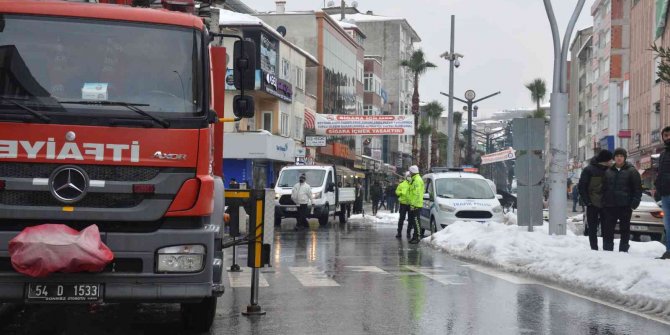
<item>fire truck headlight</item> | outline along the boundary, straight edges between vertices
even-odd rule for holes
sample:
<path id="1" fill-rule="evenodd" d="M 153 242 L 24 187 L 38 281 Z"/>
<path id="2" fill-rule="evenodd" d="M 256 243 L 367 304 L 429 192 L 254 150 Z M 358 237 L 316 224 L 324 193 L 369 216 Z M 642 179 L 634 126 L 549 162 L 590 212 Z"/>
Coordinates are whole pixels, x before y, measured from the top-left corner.
<path id="1" fill-rule="evenodd" d="M 161 273 L 189 273 L 198 272 L 203 269 L 205 253 L 205 247 L 201 245 L 182 245 L 163 248 L 157 251 L 157 261 L 156 272 Z"/>

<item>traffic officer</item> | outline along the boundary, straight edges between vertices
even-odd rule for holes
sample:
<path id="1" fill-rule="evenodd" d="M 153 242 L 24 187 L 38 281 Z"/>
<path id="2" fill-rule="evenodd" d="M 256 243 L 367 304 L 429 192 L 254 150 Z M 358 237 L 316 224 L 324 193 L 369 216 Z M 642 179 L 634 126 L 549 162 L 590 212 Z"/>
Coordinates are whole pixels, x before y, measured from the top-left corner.
<path id="1" fill-rule="evenodd" d="M 414 232 L 413 237 L 408 243 L 415 244 L 419 243 L 420 219 L 420 212 L 423 207 L 424 183 L 420 174 L 417 166 L 413 164 L 409 169 L 411 176 L 409 191 L 410 212 L 409 213 L 409 224 L 413 226 Z"/>
<path id="2" fill-rule="evenodd" d="M 404 222 L 408 214 L 410 209 L 409 204 L 409 190 L 411 178 L 410 172 L 408 171 L 404 174 L 404 178 L 400 184 L 396 187 L 395 194 L 397 195 L 399 203 L 399 217 L 397 233 L 396 238 L 401 238 L 402 234 L 402 230 Z M 412 229 L 412 224 L 409 220 L 406 232 L 407 237 L 409 240 Z"/>

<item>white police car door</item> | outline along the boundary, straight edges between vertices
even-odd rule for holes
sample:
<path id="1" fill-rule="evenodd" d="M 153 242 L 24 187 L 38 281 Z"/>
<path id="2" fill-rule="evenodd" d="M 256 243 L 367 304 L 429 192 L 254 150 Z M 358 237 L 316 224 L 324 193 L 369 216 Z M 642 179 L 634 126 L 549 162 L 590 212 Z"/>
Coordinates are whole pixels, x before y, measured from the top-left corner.
<path id="1" fill-rule="evenodd" d="M 435 200 L 434 196 L 432 178 L 425 178 L 424 181 L 425 187 L 424 194 L 427 193 L 429 194 L 429 199 L 424 199 L 423 203 L 423 207 L 420 212 L 420 221 L 421 227 L 425 229 L 429 229 L 430 225 L 431 210 L 433 206 Z"/>

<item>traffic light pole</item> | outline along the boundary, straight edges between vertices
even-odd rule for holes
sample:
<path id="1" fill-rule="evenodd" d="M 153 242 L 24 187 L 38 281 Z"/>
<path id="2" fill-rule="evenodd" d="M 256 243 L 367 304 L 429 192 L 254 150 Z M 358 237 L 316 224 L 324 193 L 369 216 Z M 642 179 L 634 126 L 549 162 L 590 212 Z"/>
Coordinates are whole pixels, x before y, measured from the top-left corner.
<path id="1" fill-rule="evenodd" d="M 499 91 L 476 100 L 474 100 L 474 91 L 466 91 L 466 97 L 468 92 L 472 92 L 473 98 L 464 100 L 446 93 L 442 92 L 439 93 L 443 95 L 454 99 L 458 101 L 466 104 L 468 112 L 468 141 L 466 159 L 466 165 L 472 165 L 472 129 L 472 109 L 473 105 L 477 103 L 502 93 Z M 455 138 L 457 138 L 458 134 L 455 134 Z"/>

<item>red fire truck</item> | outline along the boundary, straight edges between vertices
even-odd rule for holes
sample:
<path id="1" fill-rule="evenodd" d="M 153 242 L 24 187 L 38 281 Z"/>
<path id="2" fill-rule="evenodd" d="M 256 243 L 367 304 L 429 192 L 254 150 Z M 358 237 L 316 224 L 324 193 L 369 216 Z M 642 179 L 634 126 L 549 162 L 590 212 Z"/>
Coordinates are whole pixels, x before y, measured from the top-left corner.
<path id="1" fill-rule="evenodd" d="M 56 1 L 0 0 L 0 302 L 35 303 L 68 302 L 180 302 L 185 325 L 194 330 L 209 329 L 214 318 L 218 296 L 222 295 L 222 246 L 223 184 L 221 178 L 223 130 L 222 126 L 226 49 L 208 46 L 211 38 L 200 17 L 184 13 L 126 6 Z M 21 275 L 12 268 L 7 243 L 25 228 L 46 223 L 61 223 L 79 230 L 94 224 L 99 227 L 102 241 L 116 254 L 113 262 L 101 273 L 56 273 L 44 278 L 32 278 Z"/>

